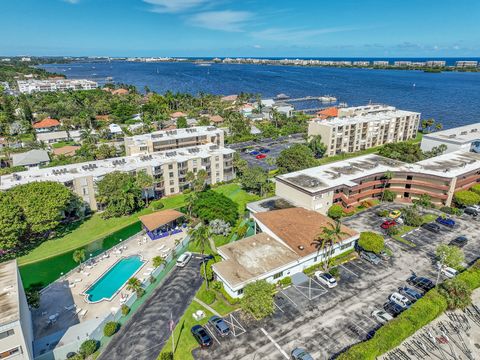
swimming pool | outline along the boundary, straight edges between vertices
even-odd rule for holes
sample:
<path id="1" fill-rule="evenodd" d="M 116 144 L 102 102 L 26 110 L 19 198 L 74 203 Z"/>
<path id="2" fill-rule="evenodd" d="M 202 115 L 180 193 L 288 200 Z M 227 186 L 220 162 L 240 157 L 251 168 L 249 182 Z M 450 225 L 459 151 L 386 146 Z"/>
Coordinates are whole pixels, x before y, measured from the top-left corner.
<path id="1" fill-rule="evenodd" d="M 142 267 L 144 263 L 139 255 L 129 256 L 118 261 L 93 284 L 85 291 L 86 299 L 89 302 L 93 303 L 105 300 L 111 300 L 116 294 L 135 273 Z"/>

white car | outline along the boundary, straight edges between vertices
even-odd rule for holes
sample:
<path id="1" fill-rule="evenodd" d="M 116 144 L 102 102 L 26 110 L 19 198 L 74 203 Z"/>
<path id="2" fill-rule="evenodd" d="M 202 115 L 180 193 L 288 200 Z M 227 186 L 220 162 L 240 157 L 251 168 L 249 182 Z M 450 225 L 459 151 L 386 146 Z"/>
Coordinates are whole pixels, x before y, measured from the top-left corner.
<path id="1" fill-rule="evenodd" d="M 335 278 L 330 274 L 322 271 L 316 271 L 314 274 L 315 278 L 320 282 L 325 285 L 329 288 L 332 288 L 337 286 L 337 282 Z"/>
<path id="2" fill-rule="evenodd" d="M 404 308 L 408 308 L 412 304 L 410 300 L 406 297 L 397 292 L 395 292 L 390 295 L 389 300 L 403 307 Z"/>
<path id="3" fill-rule="evenodd" d="M 442 266 L 441 273 L 443 274 L 447 277 L 450 278 L 454 278 L 457 274 L 458 276 L 458 271 L 450 267 L 448 267 L 444 266 L 443 268 Z"/>
<path id="4" fill-rule="evenodd" d="M 179 256 L 178 260 L 177 258 L 176 266 L 178 267 L 182 267 L 182 268 L 186 266 L 192 257 L 192 255 L 190 252 L 186 252 Z"/>
<path id="5" fill-rule="evenodd" d="M 376 320 L 382 324 L 384 324 L 393 319 L 393 317 L 387 312 L 383 310 L 374 310 L 371 314 Z"/>

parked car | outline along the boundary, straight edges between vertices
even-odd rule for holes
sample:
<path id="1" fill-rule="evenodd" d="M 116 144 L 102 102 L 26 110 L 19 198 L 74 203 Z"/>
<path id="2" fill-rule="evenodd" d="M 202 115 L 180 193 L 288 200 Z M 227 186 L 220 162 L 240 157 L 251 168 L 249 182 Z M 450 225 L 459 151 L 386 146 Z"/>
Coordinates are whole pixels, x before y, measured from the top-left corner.
<path id="1" fill-rule="evenodd" d="M 450 278 L 454 278 L 457 274 L 458 276 L 458 271 L 450 267 L 444 266 L 443 266 L 440 271 L 443 274 L 447 277 Z"/>
<path id="2" fill-rule="evenodd" d="M 389 213 L 388 217 L 392 219 L 395 219 L 401 216 L 401 211 L 397 210 L 394 210 Z"/>
<path id="3" fill-rule="evenodd" d="M 179 257 L 176 262 L 176 266 L 182 268 L 186 266 L 191 259 L 192 258 L 192 254 L 190 252 L 186 252 L 179 256 Z"/>
<path id="4" fill-rule="evenodd" d="M 389 300 L 396 303 L 404 308 L 406 308 L 410 307 L 412 303 L 411 302 L 407 297 L 397 292 L 395 292 L 390 295 Z"/>
<path id="5" fill-rule="evenodd" d="M 405 296 L 413 303 L 415 302 L 423 296 L 422 294 L 411 288 L 407 287 L 399 287 L 399 293 Z"/>
<path id="6" fill-rule="evenodd" d="M 268 156 L 264 154 L 260 154 L 256 156 L 256 159 L 263 159 L 267 157 Z"/>
<path id="7" fill-rule="evenodd" d="M 473 217 L 477 216 L 479 211 L 472 207 L 468 207 L 464 209 L 464 213 L 468 215 L 475 216 Z"/>
<path id="8" fill-rule="evenodd" d="M 387 220 L 383 222 L 380 227 L 383 229 L 389 229 L 389 228 L 397 225 L 397 222 L 394 220 Z"/>
<path id="9" fill-rule="evenodd" d="M 437 222 L 445 226 L 453 228 L 455 225 L 455 221 L 453 219 L 445 217 L 439 216 L 438 218 L 437 216 L 436 222 Z"/>
<path id="10" fill-rule="evenodd" d="M 387 248 L 385 248 L 385 249 L 381 251 L 378 255 L 382 260 L 387 261 L 392 257 L 387 253 L 386 249 L 387 250 L 388 249 L 391 253 L 391 250 Z"/>
<path id="11" fill-rule="evenodd" d="M 392 317 L 396 317 L 397 316 L 405 310 L 405 308 L 396 303 L 392 301 L 387 301 L 383 306 L 384 310 L 389 313 Z"/>
<path id="12" fill-rule="evenodd" d="M 423 277 L 419 277 L 414 274 L 407 279 L 407 283 L 426 292 L 430 290 L 435 287 L 435 284 L 430 279 Z"/>
<path id="13" fill-rule="evenodd" d="M 313 357 L 305 350 L 301 348 L 295 348 L 291 353 L 291 358 L 294 360 L 313 360 Z"/>
<path id="14" fill-rule="evenodd" d="M 363 259 L 375 265 L 378 265 L 381 261 L 381 259 L 376 255 L 372 252 L 365 251 L 361 251 L 360 256 Z"/>
<path id="15" fill-rule="evenodd" d="M 372 311 L 371 315 L 376 319 L 379 323 L 384 324 L 389 321 L 393 319 L 393 318 L 389 313 L 384 310 L 377 310 L 379 309 Z"/>
<path id="16" fill-rule="evenodd" d="M 270 149 L 266 148 L 262 148 L 258 150 L 261 152 L 259 153 L 263 153 L 263 154 L 271 152 L 270 151 Z"/>
<path id="17" fill-rule="evenodd" d="M 325 285 L 329 288 L 332 288 L 337 286 L 337 282 L 335 278 L 331 274 L 321 271 L 316 271 L 314 274 L 315 278 L 320 282 Z"/>
<path id="18" fill-rule="evenodd" d="M 230 334 L 230 329 L 227 323 L 220 317 L 216 315 L 213 315 L 208 321 L 208 323 L 217 333 L 219 335 L 222 337 L 227 336 Z"/>
<path id="19" fill-rule="evenodd" d="M 454 246 L 460 247 L 460 248 L 464 247 L 467 243 L 468 242 L 468 238 L 465 236 L 459 236 L 449 242 L 449 245 Z"/>
<path id="20" fill-rule="evenodd" d="M 253 150 L 252 152 L 251 150 L 249 154 L 255 156 L 260 154 L 260 152 L 256 150 Z"/>
<path id="21" fill-rule="evenodd" d="M 434 223 L 426 223 L 421 225 L 422 228 L 435 233 L 439 233 L 441 230 L 440 226 Z"/>
<path id="22" fill-rule="evenodd" d="M 213 342 L 211 337 L 203 326 L 199 325 L 195 325 L 191 328 L 191 332 L 194 337 L 198 343 L 202 348 L 211 346 Z"/>

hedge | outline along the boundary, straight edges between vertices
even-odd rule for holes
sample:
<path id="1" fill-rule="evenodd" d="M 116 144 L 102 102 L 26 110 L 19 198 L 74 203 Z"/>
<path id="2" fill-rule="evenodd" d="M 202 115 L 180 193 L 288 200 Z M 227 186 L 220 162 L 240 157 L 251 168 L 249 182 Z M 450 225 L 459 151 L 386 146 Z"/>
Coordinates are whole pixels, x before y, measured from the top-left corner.
<path id="1" fill-rule="evenodd" d="M 377 233 L 368 231 L 366 232 L 362 232 L 359 239 L 358 244 L 360 247 L 367 251 L 373 252 L 377 254 L 378 254 L 384 249 L 385 245 L 383 236 Z"/>
<path id="2" fill-rule="evenodd" d="M 454 198 L 455 202 L 456 203 L 463 206 L 467 206 L 474 205 L 480 203 L 480 195 L 472 191 L 466 190 L 460 190 L 454 194 Z"/>
<path id="3" fill-rule="evenodd" d="M 475 193 L 479 194 L 480 196 L 480 184 L 476 184 L 474 185 L 469 189 Z"/>
<path id="4" fill-rule="evenodd" d="M 379 329 L 371 340 L 354 345 L 337 358 L 341 360 L 372 360 L 400 345 L 406 339 L 439 316 L 447 309 L 448 305 L 446 300 L 437 289 L 432 289 L 422 298 L 416 302 L 408 309 Z M 480 287 L 480 259 L 468 269 L 456 276 L 456 279 L 465 282 L 472 291 Z"/>
<path id="5" fill-rule="evenodd" d="M 114 335 L 118 330 L 120 325 L 118 322 L 111 321 L 106 323 L 103 330 L 104 334 L 106 337 L 110 337 Z"/>
<path id="6" fill-rule="evenodd" d="M 99 346 L 99 342 L 95 340 L 91 339 L 89 340 L 87 340 L 82 343 L 79 350 L 79 353 L 86 357 L 91 355 L 97 350 Z"/>
<path id="7" fill-rule="evenodd" d="M 278 281 L 278 284 L 283 287 L 286 287 L 291 285 L 292 284 L 292 280 L 290 276 L 288 276 Z"/>

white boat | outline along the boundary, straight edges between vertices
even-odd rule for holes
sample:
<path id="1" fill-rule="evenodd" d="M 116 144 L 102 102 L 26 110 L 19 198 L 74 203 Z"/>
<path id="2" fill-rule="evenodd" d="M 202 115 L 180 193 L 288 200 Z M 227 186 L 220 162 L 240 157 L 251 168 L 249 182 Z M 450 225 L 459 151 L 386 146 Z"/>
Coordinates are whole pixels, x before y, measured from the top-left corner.
<path id="1" fill-rule="evenodd" d="M 337 98 L 333 96 L 328 95 L 324 95 L 324 96 L 319 97 L 319 101 L 326 103 L 330 103 L 338 101 L 337 100 Z"/>
<path id="2" fill-rule="evenodd" d="M 198 63 L 197 66 L 206 66 L 207 67 L 212 65 L 209 63 Z"/>

